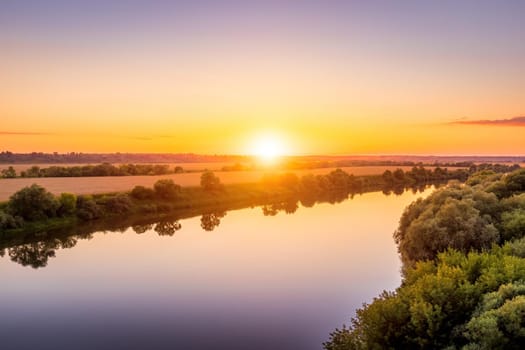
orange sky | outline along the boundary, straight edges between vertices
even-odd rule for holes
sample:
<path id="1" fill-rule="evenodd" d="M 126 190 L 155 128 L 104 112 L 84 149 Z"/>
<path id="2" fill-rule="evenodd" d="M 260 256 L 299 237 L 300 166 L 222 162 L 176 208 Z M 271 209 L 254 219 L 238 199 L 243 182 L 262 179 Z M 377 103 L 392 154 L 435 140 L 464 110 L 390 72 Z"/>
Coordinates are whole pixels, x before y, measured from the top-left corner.
<path id="1" fill-rule="evenodd" d="M 525 154 L 525 123 L 504 124 L 480 123 L 476 125 L 452 124 L 458 120 L 501 120 L 525 115 L 525 46 L 522 35 L 523 23 L 512 6 L 481 6 L 474 11 L 447 2 L 442 9 L 415 5 L 400 11 L 384 4 L 379 12 L 365 5 L 295 9 L 267 6 L 262 9 L 244 8 L 236 1 L 228 11 L 220 11 L 210 4 L 188 8 L 130 8 L 124 15 L 113 8 L 78 8 L 61 1 L 52 2 L 60 11 L 42 11 L 36 1 L 32 6 L 18 7 L 14 1 L 4 12 L 10 17 L 0 17 L 0 44 L 3 53 L 0 59 L 0 149 L 21 152 L 31 151 L 249 153 L 254 139 L 267 132 L 280 138 L 284 152 L 295 154 L 367 154 L 371 153 L 408 154 Z"/>

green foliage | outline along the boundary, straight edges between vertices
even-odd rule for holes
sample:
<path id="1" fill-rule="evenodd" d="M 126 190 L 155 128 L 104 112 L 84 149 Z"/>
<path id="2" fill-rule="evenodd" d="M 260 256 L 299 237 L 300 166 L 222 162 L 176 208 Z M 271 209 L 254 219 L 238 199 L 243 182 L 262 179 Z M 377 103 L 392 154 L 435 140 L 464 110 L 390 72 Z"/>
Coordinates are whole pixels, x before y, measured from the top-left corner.
<path id="1" fill-rule="evenodd" d="M 489 214 L 499 214 L 499 203 L 494 195 L 467 187 L 453 185 L 444 189 L 437 191 L 425 199 L 414 202 L 403 213 L 399 226 L 394 235 L 400 253 L 405 264 L 411 265 L 416 261 L 434 259 L 438 253 L 450 248 L 457 249 L 464 252 L 489 248 L 495 243 L 499 243 L 500 235 L 495 226 L 496 219 Z"/>
<path id="2" fill-rule="evenodd" d="M 155 192 L 153 189 L 144 187 L 145 186 L 136 186 L 132 189 L 131 194 L 131 196 L 136 199 L 143 200 L 147 199 L 151 199 L 155 197 Z"/>
<path id="3" fill-rule="evenodd" d="M 73 215 L 76 211 L 77 198 L 76 195 L 69 193 L 62 193 L 59 197 L 58 199 L 59 203 L 59 208 L 58 206 L 57 214 L 60 216 L 68 216 Z"/>
<path id="4" fill-rule="evenodd" d="M 503 213 L 501 217 L 502 221 L 502 236 L 504 240 L 509 240 L 523 237 L 525 234 L 525 209 L 515 209 L 515 210 L 508 212 Z"/>
<path id="5" fill-rule="evenodd" d="M 501 285 L 497 291 L 486 294 L 474 314 L 472 318 L 466 325 L 465 337 L 471 342 L 462 349 L 466 350 L 473 349 L 494 350 L 502 349 L 522 349 L 525 338 L 525 286 L 524 282 L 516 282 L 502 285 Z"/>
<path id="6" fill-rule="evenodd" d="M 463 254 L 456 251 L 450 251 L 439 255 L 436 261 L 418 262 L 414 268 L 407 269 L 404 283 L 393 293 L 385 292 L 371 303 L 358 310 L 351 327 L 332 333 L 330 341 L 324 344 L 325 349 L 335 350 L 350 349 L 427 349 L 460 348 L 470 342 L 479 344 L 485 339 L 490 346 L 478 348 L 488 349 L 495 344 L 501 344 L 501 348 L 511 348 L 512 338 L 518 339 L 525 329 L 522 324 L 524 319 L 521 297 L 517 299 L 513 296 L 523 294 L 524 287 L 521 282 L 511 287 L 499 287 L 525 279 L 525 259 L 506 255 L 499 249 L 492 252 Z M 496 342 L 491 342 L 491 337 L 497 334 L 500 327 L 503 337 L 495 338 Z M 500 318 L 496 323 L 486 322 L 492 317 Z M 471 344 L 466 349 L 478 349 Z M 508 300 L 514 300 L 512 307 L 508 304 Z"/>
<path id="7" fill-rule="evenodd" d="M 49 192 L 39 185 L 33 184 L 32 186 L 26 187 L 15 193 L 11 196 L 8 204 L 9 212 L 14 216 L 19 216 L 26 220 L 31 221 L 42 220 L 56 216 L 59 203 L 54 196 L 54 195 Z"/>
<path id="8" fill-rule="evenodd" d="M 220 224 L 220 220 L 226 215 L 226 211 L 220 211 L 216 212 L 208 213 L 202 215 L 201 218 L 201 228 L 205 230 L 206 231 L 213 231 Z"/>
<path id="9" fill-rule="evenodd" d="M 9 214 L 4 212 L 5 211 L 0 210 L 0 229 L 13 229 L 17 228 L 22 227 L 23 223 L 23 221 L 20 217 L 16 217 L 16 218 Z"/>
<path id="10" fill-rule="evenodd" d="M 6 169 L 2 169 L 0 173 L 1 177 L 4 178 L 16 178 L 17 174 L 16 175 L 16 170 L 11 166 L 10 166 Z"/>
<path id="11" fill-rule="evenodd" d="M 310 193 L 314 195 L 317 195 L 321 190 L 319 183 L 315 175 L 312 174 L 302 175 L 300 182 L 300 188 L 301 192 L 306 193 Z"/>
<path id="12" fill-rule="evenodd" d="M 155 232 L 160 236 L 173 236 L 176 232 L 182 228 L 182 225 L 177 221 L 170 221 L 166 220 L 160 222 L 156 224 L 154 228 Z"/>
<path id="13" fill-rule="evenodd" d="M 509 196 L 516 193 L 521 193 L 525 192 L 525 169 L 522 169 L 511 173 L 504 177 L 504 182 L 507 190 L 505 195 Z"/>
<path id="14" fill-rule="evenodd" d="M 200 184 L 202 188 L 206 191 L 211 191 L 223 189 L 219 178 L 211 171 L 207 170 L 207 171 L 203 172 L 200 179 Z"/>
<path id="15" fill-rule="evenodd" d="M 154 185 L 154 190 L 156 195 L 160 198 L 168 200 L 172 200 L 178 198 L 181 191 L 181 187 L 173 182 L 173 180 L 169 179 L 163 179 L 157 181 Z"/>
<path id="16" fill-rule="evenodd" d="M 102 210 L 93 199 L 91 196 L 86 196 L 82 195 L 77 197 L 77 216 L 81 219 L 87 221 L 97 219 L 102 217 Z"/>
<path id="17" fill-rule="evenodd" d="M 128 195 L 121 193 L 123 194 L 118 194 L 105 199 L 103 204 L 104 204 L 106 214 L 107 213 L 111 213 L 112 215 L 117 214 L 124 214 L 130 212 L 132 208 L 132 203 Z"/>
<path id="18" fill-rule="evenodd" d="M 159 164 L 152 165 L 150 164 L 122 164 L 118 166 L 106 163 L 95 165 L 71 166 L 52 166 L 45 168 L 34 166 L 20 173 L 22 177 L 80 177 L 103 176 L 123 176 L 146 175 L 164 175 L 170 173 L 169 165 Z"/>
<path id="19" fill-rule="evenodd" d="M 472 176 L 465 186 L 455 183 L 436 191 L 425 199 L 419 199 L 406 207 L 394 236 L 404 263 L 404 279 L 402 285 L 393 293 L 386 292 L 358 311 L 349 328 L 338 329 L 331 333 L 329 341 L 324 344 L 325 349 L 333 350 L 354 349 L 521 349 L 525 339 L 525 196 L 525 171 L 519 170 L 503 177 L 496 173 L 509 168 L 490 165 L 474 169 L 483 171 Z M 382 180 L 395 181 L 394 174 L 385 173 Z M 436 172 L 445 177 L 446 171 L 435 169 L 433 177 Z"/>

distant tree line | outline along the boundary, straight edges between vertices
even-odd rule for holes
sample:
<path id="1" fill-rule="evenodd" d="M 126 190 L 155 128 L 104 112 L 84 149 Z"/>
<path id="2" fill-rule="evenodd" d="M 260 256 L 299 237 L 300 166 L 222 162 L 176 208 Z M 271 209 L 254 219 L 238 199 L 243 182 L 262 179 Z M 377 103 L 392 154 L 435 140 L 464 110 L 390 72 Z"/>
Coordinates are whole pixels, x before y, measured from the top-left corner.
<path id="1" fill-rule="evenodd" d="M 25 170 L 20 172 L 19 177 L 27 178 L 48 177 L 83 177 L 106 176 L 127 176 L 150 175 L 163 175 L 175 173 L 183 173 L 184 169 L 180 166 L 176 166 L 171 169 L 169 165 L 163 164 L 126 164 L 114 165 L 107 163 L 95 165 L 69 166 L 55 166 L 45 167 L 33 166 Z M 0 175 L 5 178 L 16 178 L 18 175 L 14 168 L 11 166 L 0 172 Z"/>
<path id="2" fill-rule="evenodd" d="M 525 169 L 504 174 L 494 171 L 502 168 L 494 167 L 472 174 L 465 184 L 453 183 L 436 191 L 425 199 L 418 199 L 406 208 L 394 235 L 403 263 L 403 282 L 395 292 L 384 292 L 369 304 L 364 306 L 350 322 L 350 326 L 335 330 L 324 345 L 326 350 L 373 349 L 522 349 L 525 339 Z"/>
<path id="3" fill-rule="evenodd" d="M 28 153 L 15 153 L 8 151 L 2 151 L 0 154 L 0 162 L 5 164 L 14 163 L 36 164 L 43 163 L 139 163 L 179 163 L 224 162 L 242 162 L 247 161 L 251 158 L 244 156 L 218 155 L 201 155 L 190 153 L 175 154 L 167 153 L 166 154 L 156 153 L 149 154 L 145 153 L 84 153 L 80 152 L 58 153 L 57 152 L 51 153 L 36 152 Z"/>

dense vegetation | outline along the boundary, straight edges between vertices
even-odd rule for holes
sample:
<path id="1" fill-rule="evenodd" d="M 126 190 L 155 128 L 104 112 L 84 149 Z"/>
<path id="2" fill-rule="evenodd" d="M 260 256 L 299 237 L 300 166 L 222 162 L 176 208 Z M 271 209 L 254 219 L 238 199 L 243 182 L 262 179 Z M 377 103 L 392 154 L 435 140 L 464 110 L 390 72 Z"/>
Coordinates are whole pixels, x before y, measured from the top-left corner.
<path id="1" fill-rule="evenodd" d="M 123 231 L 130 227 L 138 234 L 152 230 L 163 236 L 173 236 L 182 226 L 179 220 L 186 217 L 201 216 L 201 227 L 207 231 L 212 231 L 219 225 L 227 210 L 259 205 L 264 215 L 272 216 L 282 212 L 288 214 L 294 213 L 301 203 L 305 208 L 321 202 L 337 203 L 356 193 L 381 190 L 386 194 L 400 194 L 409 188 L 413 191 L 423 190 L 430 180 L 465 179 L 465 170 L 449 171 L 439 168 L 432 171 L 416 167 L 409 171 L 393 171 L 395 181 L 385 181 L 391 175 L 364 176 L 356 177 L 338 169 L 324 175 L 306 175 L 300 178 L 291 173 L 266 177 L 259 183 L 252 184 L 222 185 L 219 178 L 212 172 L 202 173 L 200 187 L 181 187 L 168 179 L 158 181 L 152 188 L 137 186 L 127 193 L 113 193 L 87 196 L 70 194 L 53 195 L 41 187 L 34 185 L 17 192 L 7 203 L 0 204 L 0 256 L 6 254 L 15 262 L 36 268 L 46 266 L 49 258 L 54 258 L 56 249 L 65 249 L 74 247 L 78 239 L 90 239 L 92 231 Z"/>
<path id="2" fill-rule="evenodd" d="M 204 171 L 201 176 L 201 186 L 182 188 L 170 179 L 158 180 L 152 188 L 137 186 L 128 193 L 113 193 L 97 195 L 76 195 L 66 193 L 56 196 L 35 184 L 16 192 L 8 202 L 0 205 L 0 231 L 29 229 L 45 227 L 46 222 L 56 224 L 60 221 L 66 222 L 76 220 L 89 221 L 107 217 L 140 214 L 162 214 L 189 207 L 205 207 L 211 203 L 224 205 L 237 201 L 255 201 L 262 204 L 269 199 L 281 197 L 293 198 L 295 202 L 300 201 L 305 206 L 311 206 L 317 201 L 338 201 L 347 198 L 349 194 L 372 190 L 382 190 L 386 193 L 402 193 L 407 186 L 423 186 L 434 181 L 445 181 L 451 179 L 464 180 L 469 174 L 464 170 L 449 171 L 438 167 L 433 170 L 415 166 L 411 171 L 405 172 L 399 168 L 390 175 L 388 171 L 384 175 L 356 177 L 341 170 L 337 169 L 325 175 L 305 175 L 300 178 L 294 174 L 268 175 L 260 183 L 252 184 L 224 186 L 212 171 Z M 268 213 L 276 210 L 277 206 Z"/>
<path id="3" fill-rule="evenodd" d="M 54 166 L 46 167 L 32 166 L 26 170 L 21 171 L 19 175 L 11 165 L 6 169 L 1 170 L 0 175 L 4 178 L 8 178 L 23 177 L 27 178 L 50 177 L 83 177 L 106 176 L 126 176 L 149 175 L 164 175 L 172 173 L 181 173 L 185 170 L 180 166 L 176 166 L 170 169 L 169 165 L 163 164 L 126 164 L 114 165 L 107 163 L 95 165 L 69 166 Z"/>
<path id="4" fill-rule="evenodd" d="M 2 151 L 0 154 L 0 164 L 21 163 L 29 164 L 50 163 L 179 163 L 212 162 L 226 162 L 245 161 L 250 157 L 239 156 L 217 155 L 201 155 L 190 153 L 180 153 L 176 154 L 170 153 L 105 153 L 84 153 L 80 152 L 60 153 L 45 153 L 41 152 L 23 153 L 15 153 L 8 151 Z"/>
<path id="5" fill-rule="evenodd" d="M 465 185 L 454 183 L 436 191 L 425 199 L 414 202 L 404 212 L 394 236 L 404 265 L 402 285 L 394 292 L 385 292 L 358 311 L 349 328 L 344 327 L 333 332 L 330 339 L 324 346 L 326 350 L 361 349 L 520 349 L 525 341 L 525 169 L 503 175 L 487 169 L 471 176 Z"/>

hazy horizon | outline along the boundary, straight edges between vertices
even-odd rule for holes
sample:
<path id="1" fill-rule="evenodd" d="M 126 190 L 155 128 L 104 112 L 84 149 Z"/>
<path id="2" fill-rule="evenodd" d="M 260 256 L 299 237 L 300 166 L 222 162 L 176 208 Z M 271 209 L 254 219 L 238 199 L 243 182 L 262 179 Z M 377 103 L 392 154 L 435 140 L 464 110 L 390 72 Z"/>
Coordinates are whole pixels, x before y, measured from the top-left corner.
<path id="1" fill-rule="evenodd" d="M 489 1 L 392 2 L 238 1 L 130 1 L 5 1 L 0 3 L 0 43 L 3 54 L 0 70 L 4 83 L 0 88 L 1 148 L 15 152 L 44 151 L 199 153 L 242 154 L 248 153 L 319 154 L 513 154 L 524 148 L 525 80 L 524 1 Z"/>

